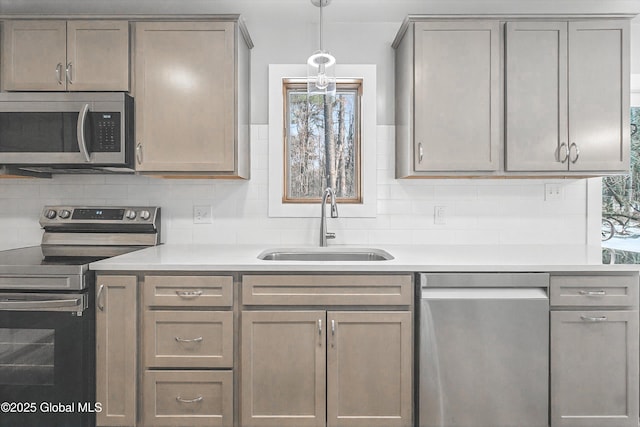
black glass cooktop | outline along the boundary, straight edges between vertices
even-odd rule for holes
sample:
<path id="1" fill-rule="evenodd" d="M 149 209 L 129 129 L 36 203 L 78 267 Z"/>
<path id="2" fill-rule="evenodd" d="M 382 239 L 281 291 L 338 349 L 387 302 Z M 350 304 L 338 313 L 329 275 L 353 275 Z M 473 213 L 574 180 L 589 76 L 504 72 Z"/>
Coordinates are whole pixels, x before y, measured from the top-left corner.
<path id="1" fill-rule="evenodd" d="M 63 256 L 45 256 L 41 246 L 34 246 L 22 248 L 0 251 L 0 265 L 5 266 L 28 266 L 51 265 L 82 265 L 102 259 L 107 258 L 107 256 L 88 256 L 79 252 L 75 255 Z"/>

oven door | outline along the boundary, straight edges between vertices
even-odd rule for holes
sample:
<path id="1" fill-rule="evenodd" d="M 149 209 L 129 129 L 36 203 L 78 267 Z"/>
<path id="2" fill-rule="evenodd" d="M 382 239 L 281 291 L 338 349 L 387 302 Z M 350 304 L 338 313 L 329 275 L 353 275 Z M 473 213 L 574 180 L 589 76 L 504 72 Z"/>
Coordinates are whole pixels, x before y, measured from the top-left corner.
<path id="1" fill-rule="evenodd" d="M 0 293 L 0 427 L 31 426 L 91 426 L 95 419 L 95 369 L 94 314 L 86 293 L 69 294 L 43 293 Z"/>

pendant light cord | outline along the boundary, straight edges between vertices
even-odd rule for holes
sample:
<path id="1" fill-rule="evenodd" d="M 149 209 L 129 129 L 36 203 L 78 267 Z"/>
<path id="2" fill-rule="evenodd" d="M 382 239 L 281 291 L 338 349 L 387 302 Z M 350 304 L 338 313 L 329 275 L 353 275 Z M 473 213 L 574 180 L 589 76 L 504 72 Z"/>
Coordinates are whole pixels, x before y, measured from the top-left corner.
<path id="1" fill-rule="evenodd" d="M 320 29 L 320 51 L 324 51 L 323 46 L 323 8 L 324 0 L 320 0 L 320 5 L 319 9 L 320 9 L 319 13 L 320 17 L 320 23 L 319 27 Z"/>

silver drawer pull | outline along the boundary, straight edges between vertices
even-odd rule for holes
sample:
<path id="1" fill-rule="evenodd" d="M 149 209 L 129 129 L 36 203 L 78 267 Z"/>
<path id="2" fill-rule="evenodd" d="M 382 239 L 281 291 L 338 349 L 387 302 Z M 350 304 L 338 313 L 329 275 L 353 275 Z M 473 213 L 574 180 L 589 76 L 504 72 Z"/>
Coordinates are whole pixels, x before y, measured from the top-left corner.
<path id="1" fill-rule="evenodd" d="M 176 400 L 181 403 L 185 403 L 189 404 L 202 402 L 203 401 L 203 397 L 201 396 L 199 396 L 193 399 L 184 399 L 180 396 L 178 396 L 177 395 Z"/>
<path id="2" fill-rule="evenodd" d="M 198 343 L 203 341 L 203 337 L 202 336 L 192 339 L 184 339 L 176 336 L 175 338 L 176 342 L 183 343 L 191 343 L 198 342 Z"/>
<path id="3" fill-rule="evenodd" d="M 203 292 L 200 290 L 197 290 L 193 291 L 176 291 L 176 293 L 179 297 L 187 299 L 191 299 L 196 298 L 202 295 Z"/>
<path id="4" fill-rule="evenodd" d="M 581 294 L 579 295 L 592 296 L 604 296 L 606 295 L 606 291 L 602 290 L 594 291 L 589 291 L 582 290 L 578 292 Z"/>
<path id="5" fill-rule="evenodd" d="M 607 317 L 606 316 L 596 317 L 592 317 L 581 315 L 580 317 L 582 321 L 597 322 L 602 322 L 607 321 Z"/>

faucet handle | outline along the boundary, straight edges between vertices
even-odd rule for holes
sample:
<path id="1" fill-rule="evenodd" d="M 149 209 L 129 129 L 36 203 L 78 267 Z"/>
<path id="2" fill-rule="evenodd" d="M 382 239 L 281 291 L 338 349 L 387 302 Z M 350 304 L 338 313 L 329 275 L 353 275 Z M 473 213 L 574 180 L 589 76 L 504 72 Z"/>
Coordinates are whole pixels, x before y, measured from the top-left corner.
<path id="1" fill-rule="evenodd" d="M 336 236 L 335 232 L 327 232 L 326 234 L 326 238 L 329 239 L 335 239 L 336 237 Z"/>

